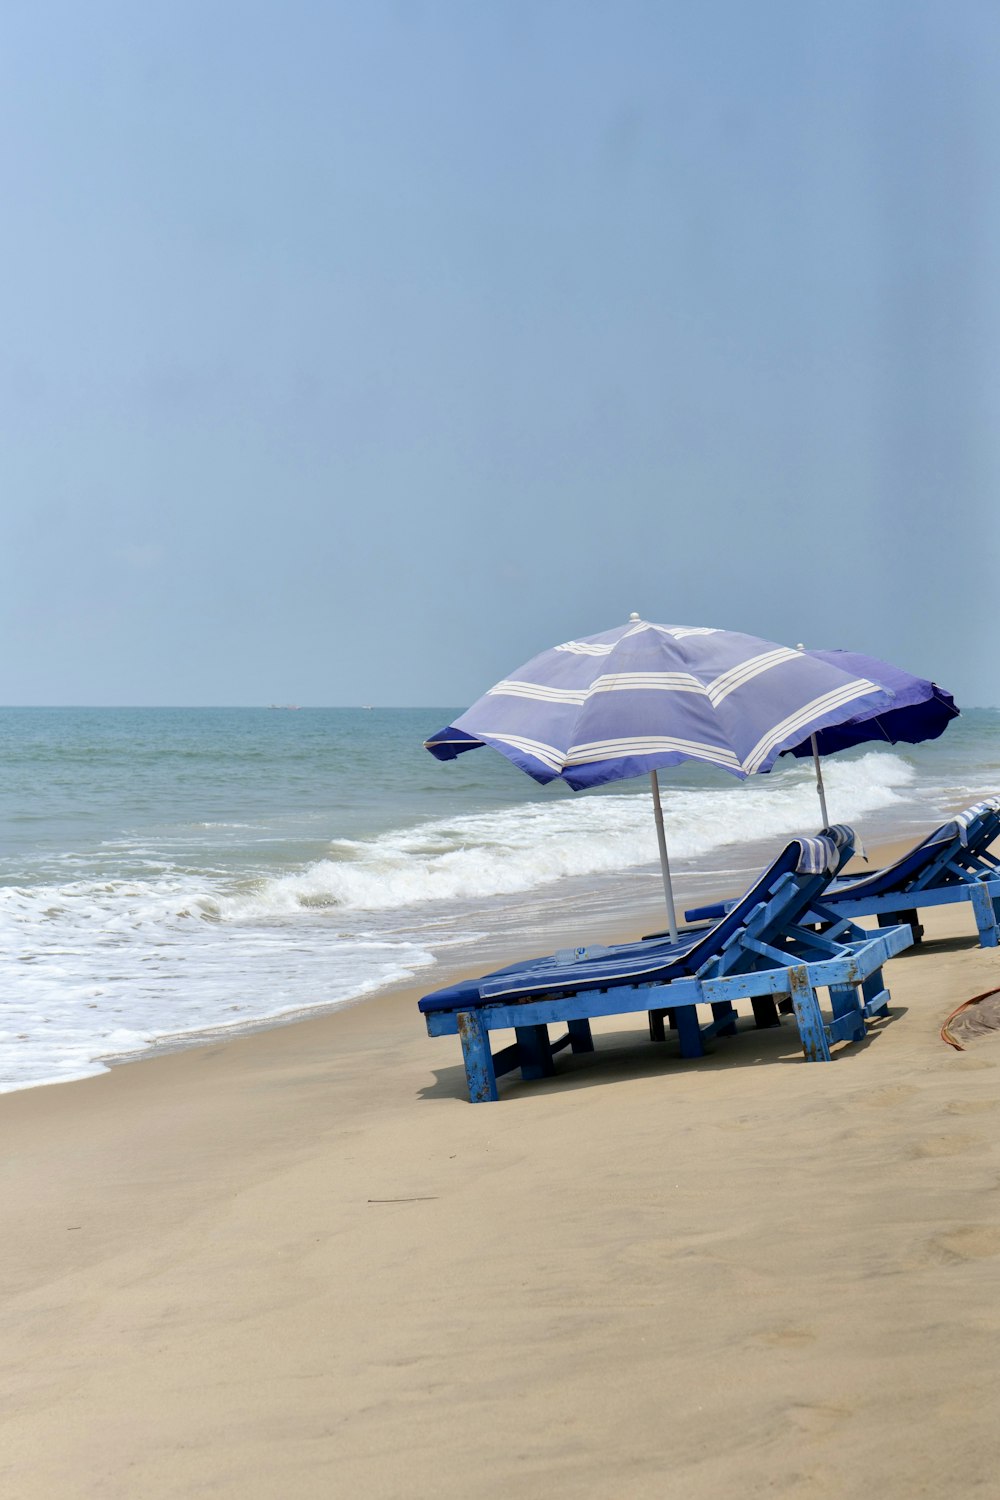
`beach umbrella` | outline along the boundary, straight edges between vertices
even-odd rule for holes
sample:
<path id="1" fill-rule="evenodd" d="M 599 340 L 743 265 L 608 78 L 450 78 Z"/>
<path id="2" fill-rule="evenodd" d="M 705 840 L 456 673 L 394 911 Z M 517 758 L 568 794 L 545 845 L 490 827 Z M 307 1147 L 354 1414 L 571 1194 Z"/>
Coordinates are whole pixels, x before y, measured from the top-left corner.
<path id="1" fill-rule="evenodd" d="M 812 755 L 824 827 L 829 821 L 820 757 L 864 743 L 920 743 L 939 737 L 959 711 L 952 695 L 932 681 L 915 676 L 896 666 L 864 654 L 837 649 L 810 651 L 805 654 L 852 675 L 867 678 L 893 694 L 889 708 L 855 716 L 841 723 L 813 732 L 801 743 L 784 752 L 798 758 Z"/>
<path id="2" fill-rule="evenodd" d="M 544 651 L 497 684 L 451 724 L 424 743 L 441 761 L 488 744 L 541 784 L 559 778 L 576 790 L 647 774 L 651 779 L 653 806 L 671 937 L 677 932 L 657 770 L 691 760 L 714 765 L 741 779 L 769 771 L 782 751 L 854 715 L 875 713 L 891 706 L 891 694 L 864 676 L 854 675 L 802 651 L 740 633 L 710 628 L 659 625 L 632 616 L 625 625 Z"/>

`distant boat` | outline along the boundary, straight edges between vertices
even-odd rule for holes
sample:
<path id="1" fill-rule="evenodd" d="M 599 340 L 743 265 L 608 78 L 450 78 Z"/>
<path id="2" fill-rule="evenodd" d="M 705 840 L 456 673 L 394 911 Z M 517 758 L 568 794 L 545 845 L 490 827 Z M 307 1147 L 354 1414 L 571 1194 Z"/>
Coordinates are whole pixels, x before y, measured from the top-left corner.
<path id="1" fill-rule="evenodd" d="M 270 710 L 281 710 L 292 711 L 297 710 L 299 706 L 295 704 L 275 704 L 273 703 L 268 706 Z"/>

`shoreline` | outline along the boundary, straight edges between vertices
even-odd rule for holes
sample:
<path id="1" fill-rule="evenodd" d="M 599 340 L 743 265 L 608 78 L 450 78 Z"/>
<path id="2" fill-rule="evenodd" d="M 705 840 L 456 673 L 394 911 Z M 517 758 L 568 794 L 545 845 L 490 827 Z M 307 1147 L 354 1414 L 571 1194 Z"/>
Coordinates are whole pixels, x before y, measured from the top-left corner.
<path id="1" fill-rule="evenodd" d="M 143 1046 L 125 1053 L 98 1054 L 93 1060 L 95 1069 L 73 1076 L 34 1081 L 0 1091 L 0 1098 L 34 1089 L 53 1089 L 104 1076 L 104 1072 L 152 1061 L 177 1052 L 222 1045 L 236 1039 L 336 1015 L 355 1008 L 371 1006 L 400 993 L 416 992 L 419 996 L 473 974 L 481 974 L 525 956 L 522 946 L 512 939 L 490 938 L 483 963 L 472 966 L 459 956 L 465 949 L 447 949 L 448 956 L 426 969 L 426 981 L 415 974 L 345 1000 L 296 1009 L 270 1017 L 260 1017 L 156 1038 Z M 543 931 L 548 945 L 536 947 L 539 954 L 574 945 L 582 939 L 610 943 L 633 940 L 666 919 L 660 899 L 647 897 L 636 899 L 635 914 L 628 918 L 624 913 L 587 920 L 586 934 L 581 934 L 580 922 L 570 916 L 558 923 L 548 921 Z M 871 846 L 867 865 L 857 856 L 846 868 L 851 871 L 875 868 L 900 856 L 911 846 L 908 840 L 881 841 Z M 725 897 L 739 894 L 743 885 L 723 885 L 711 895 Z M 704 893 L 681 897 L 678 889 L 678 914 L 686 900 L 705 901 Z M 772 839 L 775 853 L 780 844 Z"/>
<path id="2" fill-rule="evenodd" d="M 0 1422 L 0 1473 L 19 1500 L 178 1500 L 199 1492 L 230 1500 L 319 1500 L 342 1494 L 381 1500 L 461 1500 L 469 1495 L 715 1500 L 721 1493 L 806 1498 L 988 1493 L 999 1454 L 987 1391 L 1000 1370 L 989 1285 L 1000 1253 L 998 1042 L 988 1037 L 959 1054 L 938 1039 L 938 1026 L 959 1001 L 1000 982 L 998 952 L 978 948 L 969 912 L 941 907 L 927 912 L 928 941 L 887 966 L 893 1015 L 827 1064 L 805 1064 L 794 1027 L 744 1032 L 687 1063 L 618 1016 L 599 1024 L 596 1054 L 561 1057 L 553 1079 L 504 1083 L 498 1104 L 469 1105 L 457 1037 L 427 1038 L 411 984 L 342 1010 L 114 1067 L 96 1077 L 0 1095 L 5 1200 L 3 1376 L 8 1395 Z M 483 972 L 470 954 L 456 972 Z"/>

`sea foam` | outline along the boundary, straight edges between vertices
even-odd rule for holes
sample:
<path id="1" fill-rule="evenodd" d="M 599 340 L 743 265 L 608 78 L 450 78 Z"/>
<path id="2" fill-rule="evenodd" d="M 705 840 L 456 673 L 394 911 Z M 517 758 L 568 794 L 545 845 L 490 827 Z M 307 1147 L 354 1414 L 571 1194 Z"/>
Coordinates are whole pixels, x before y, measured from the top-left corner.
<path id="1" fill-rule="evenodd" d="M 545 802 L 427 822 L 366 840 L 336 842 L 329 857 L 220 902 L 218 918 L 230 922 L 293 912 L 296 908 L 332 906 L 358 911 L 387 911 L 432 902 L 451 902 L 531 891 L 563 879 L 604 874 L 652 863 L 659 858 L 649 793 L 645 790 Z M 707 788 L 670 788 L 667 773 L 661 773 L 661 794 L 671 859 L 676 863 L 697 858 L 722 847 L 817 830 L 821 820 L 813 776 L 799 767 L 746 783 Z M 884 752 L 871 752 L 856 760 L 826 766 L 825 779 L 831 817 L 845 823 L 900 800 L 899 790 L 913 781 L 913 771 L 900 757 Z"/>

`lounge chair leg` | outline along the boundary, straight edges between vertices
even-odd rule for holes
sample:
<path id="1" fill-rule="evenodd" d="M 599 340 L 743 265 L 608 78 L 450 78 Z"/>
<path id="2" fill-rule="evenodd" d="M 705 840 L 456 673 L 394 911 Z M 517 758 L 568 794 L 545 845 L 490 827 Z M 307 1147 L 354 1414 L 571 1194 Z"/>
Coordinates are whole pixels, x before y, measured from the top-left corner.
<path id="1" fill-rule="evenodd" d="M 470 1102 L 496 1101 L 498 1097 L 496 1078 L 489 1041 L 489 1033 L 478 1011 L 461 1011 L 456 1015 L 457 1027 L 462 1045 Z"/>
<path id="2" fill-rule="evenodd" d="M 978 929 L 981 947 L 996 947 L 1000 942 L 1000 936 L 992 902 L 988 893 L 982 885 L 974 884 L 971 888 L 971 899 Z"/>
<path id="3" fill-rule="evenodd" d="M 535 1026 L 516 1028 L 515 1033 L 518 1046 L 522 1079 L 531 1080 L 553 1075 L 555 1068 L 546 1025 Z"/>
<path id="4" fill-rule="evenodd" d="M 789 968 L 790 992 L 806 1061 L 832 1060 L 829 1045 L 815 989 L 809 984 L 808 971 L 805 966 L 798 965 Z"/>
<path id="5" fill-rule="evenodd" d="M 865 1013 L 869 1016 L 884 1016 L 888 1015 L 889 994 L 884 985 L 882 970 L 878 969 L 862 982 L 862 991 L 865 1007 Z"/>
<path id="6" fill-rule="evenodd" d="M 751 1002 L 756 1028 L 761 1029 L 781 1026 L 777 1006 L 772 996 L 760 996 L 751 998 Z"/>
<path id="7" fill-rule="evenodd" d="M 592 1035 L 590 1021 L 585 1019 L 568 1020 L 567 1028 L 570 1039 L 571 1051 L 575 1053 L 589 1053 L 595 1051 L 595 1046 Z"/>
<path id="8" fill-rule="evenodd" d="M 884 928 L 904 924 L 910 925 L 914 946 L 920 944 L 925 930 L 918 920 L 918 911 L 914 909 L 907 909 L 898 912 L 886 913 L 878 913 L 877 918 L 878 926 Z"/>
<path id="9" fill-rule="evenodd" d="M 849 1034 L 844 1039 L 859 1041 L 864 1039 L 866 1033 L 863 1016 L 856 989 L 853 985 L 830 985 L 829 992 L 832 1012 L 834 1021 L 845 1020 L 849 1023 Z"/>
<path id="10" fill-rule="evenodd" d="M 650 1040 L 661 1042 L 665 1040 L 665 1019 L 667 1012 L 662 1009 L 648 1011 L 648 1020 Z"/>
<path id="11" fill-rule="evenodd" d="M 716 1034 L 720 1036 L 730 1036 L 736 1033 L 738 1015 L 731 1001 L 712 1003 L 711 1010 L 716 1025 Z"/>
<path id="12" fill-rule="evenodd" d="M 681 1055 L 687 1059 L 704 1056 L 704 1050 L 696 1005 L 686 1005 L 678 1008 L 673 1012 L 678 1034 Z"/>

